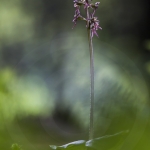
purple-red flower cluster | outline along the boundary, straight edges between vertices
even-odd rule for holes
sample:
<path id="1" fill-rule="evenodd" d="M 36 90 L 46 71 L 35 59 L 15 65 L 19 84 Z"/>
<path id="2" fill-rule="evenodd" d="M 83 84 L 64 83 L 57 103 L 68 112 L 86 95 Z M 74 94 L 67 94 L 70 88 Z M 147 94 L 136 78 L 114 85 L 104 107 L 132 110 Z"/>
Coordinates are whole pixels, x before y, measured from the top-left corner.
<path id="1" fill-rule="evenodd" d="M 83 20 L 87 22 L 88 20 L 89 24 L 89 27 L 91 31 L 92 35 L 93 38 L 94 33 L 97 37 L 98 36 L 97 31 L 98 29 L 102 29 L 101 30 L 103 29 L 99 26 L 99 21 L 96 16 L 95 18 L 94 16 L 96 11 L 100 3 L 101 2 L 97 2 L 94 4 L 89 2 L 89 0 L 73 0 L 75 9 L 75 13 L 73 21 L 74 23 L 73 29 L 74 27 L 77 23 L 77 20 Z M 90 13 L 88 18 L 84 18 L 81 14 L 80 11 L 80 7 L 83 6 L 84 6 L 84 9 L 89 9 L 90 7 L 93 11 L 91 14 Z"/>
<path id="2" fill-rule="evenodd" d="M 73 29 L 76 24 L 78 19 L 79 20 L 85 20 L 86 22 L 86 19 L 85 18 L 81 16 L 80 11 L 80 7 L 81 5 L 85 5 L 85 1 L 83 0 L 79 1 L 77 0 L 72 1 L 74 2 L 75 12 L 74 19 L 73 20 L 74 24 Z"/>
<path id="3" fill-rule="evenodd" d="M 97 17 L 94 17 L 90 19 L 90 28 L 92 32 L 91 31 L 92 35 L 91 35 L 93 38 L 94 34 L 98 37 L 97 31 L 98 29 L 102 30 L 102 29 L 99 25 L 99 19 L 98 21 Z"/>

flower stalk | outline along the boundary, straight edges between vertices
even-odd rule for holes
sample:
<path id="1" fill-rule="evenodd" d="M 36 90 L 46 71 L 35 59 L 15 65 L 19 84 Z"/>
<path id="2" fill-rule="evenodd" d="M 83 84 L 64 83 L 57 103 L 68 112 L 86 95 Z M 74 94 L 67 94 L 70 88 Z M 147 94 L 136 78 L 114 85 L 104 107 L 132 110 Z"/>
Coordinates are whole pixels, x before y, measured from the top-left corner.
<path id="1" fill-rule="evenodd" d="M 73 20 L 74 24 L 73 29 L 76 25 L 78 20 L 82 20 L 86 21 L 86 25 L 88 34 L 89 47 L 90 55 L 90 77 L 91 81 L 90 92 L 90 116 L 89 133 L 89 140 L 93 139 L 94 129 L 93 125 L 94 119 L 94 86 L 94 54 L 92 40 L 92 39 L 95 34 L 98 38 L 97 30 L 99 29 L 103 30 L 102 29 L 99 25 L 99 21 L 96 16 L 95 18 L 94 16 L 96 11 L 100 3 L 101 2 L 96 2 L 95 4 L 91 3 L 90 4 L 91 0 L 74 0 L 74 6 L 76 10 L 75 11 L 74 19 Z M 86 18 L 82 17 L 80 12 L 80 8 L 83 4 L 84 8 L 85 10 L 86 8 Z M 89 11 L 89 9 L 92 9 L 93 11 L 91 14 Z"/>
<path id="2" fill-rule="evenodd" d="M 89 133 L 89 140 L 92 139 L 93 139 L 93 135 L 94 131 L 93 124 L 94 120 L 93 122 L 94 118 L 93 116 L 94 106 L 94 54 L 92 40 L 92 32 L 89 28 L 88 30 L 88 37 L 89 43 L 90 59 L 90 77 L 91 81 L 90 94 L 91 94 L 90 97 L 90 118 Z"/>

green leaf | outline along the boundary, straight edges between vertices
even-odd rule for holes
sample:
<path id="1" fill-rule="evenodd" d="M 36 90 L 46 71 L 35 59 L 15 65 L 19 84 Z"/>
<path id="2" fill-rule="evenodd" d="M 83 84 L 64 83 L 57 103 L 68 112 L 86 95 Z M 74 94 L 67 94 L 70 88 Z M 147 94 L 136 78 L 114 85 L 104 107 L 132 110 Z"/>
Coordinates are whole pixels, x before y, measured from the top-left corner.
<path id="1" fill-rule="evenodd" d="M 66 149 L 67 150 L 84 150 L 85 148 L 85 142 L 87 141 L 83 140 L 77 140 L 79 141 L 75 141 L 61 146 L 50 145 L 51 149 L 58 150 Z"/>
<path id="2" fill-rule="evenodd" d="M 90 140 L 86 142 L 85 146 L 91 148 L 95 150 L 100 150 L 98 149 L 103 150 L 108 150 L 116 146 L 117 146 L 122 143 L 124 137 L 127 135 L 128 131 L 124 131 L 117 133 L 113 135 L 108 135 L 101 137 Z"/>
<path id="3" fill-rule="evenodd" d="M 62 149 L 69 150 L 109 150 L 115 147 L 115 146 L 119 146 L 122 142 L 124 137 L 127 135 L 128 131 L 123 131 L 118 133 L 117 133 L 113 135 L 108 135 L 101 137 L 90 140 L 86 142 L 85 140 L 81 140 L 72 142 L 61 146 L 50 145 L 51 149 L 56 150 L 64 150 Z"/>

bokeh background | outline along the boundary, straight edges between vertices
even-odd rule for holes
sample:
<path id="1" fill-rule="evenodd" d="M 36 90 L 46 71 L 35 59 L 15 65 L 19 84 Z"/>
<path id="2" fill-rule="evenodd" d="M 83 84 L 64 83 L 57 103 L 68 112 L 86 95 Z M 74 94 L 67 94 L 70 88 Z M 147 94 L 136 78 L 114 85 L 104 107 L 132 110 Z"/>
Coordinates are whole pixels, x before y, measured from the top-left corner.
<path id="1" fill-rule="evenodd" d="M 81 139 L 88 139 L 89 112 L 90 104 L 90 94 L 89 51 L 85 23 L 78 21 L 77 26 L 72 30 L 73 25 L 72 21 L 74 13 L 73 2 L 70 0 L 61 0 L 57 1 L 47 0 L 0 0 L 0 150 L 9 150 L 12 144 L 17 143 L 22 146 L 23 150 L 50 150 L 49 145 L 59 145 Z M 120 0 L 100 0 L 101 3 L 96 13 L 100 21 L 100 26 L 104 29 L 98 32 L 100 38 L 94 37 L 93 39 L 95 62 L 95 97 L 94 120 L 94 137 L 99 137 L 104 135 L 113 134 L 125 130 L 130 130 L 129 134 L 125 140 L 122 149 L 139 150 L 146 150 L 150 149 L 150 101 L 149 96 L 150 84 L 150 32 L 149 28 L 150 4 L 149 0 L 128 0 L 124 1 Z"/>

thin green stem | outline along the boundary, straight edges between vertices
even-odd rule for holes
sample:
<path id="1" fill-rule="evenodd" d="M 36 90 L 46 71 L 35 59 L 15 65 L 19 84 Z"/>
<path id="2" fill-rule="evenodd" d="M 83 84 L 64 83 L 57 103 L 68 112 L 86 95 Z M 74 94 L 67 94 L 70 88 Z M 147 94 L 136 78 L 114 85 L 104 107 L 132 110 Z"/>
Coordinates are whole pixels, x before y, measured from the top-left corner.
<path id="1" fill-rule="evenodd" d="M 88 35 L 89 39 L 89 43 L 90 57 L 90 74 L 91 82 L 90 95 L 91 93 L 90 98 L 90 120 L 89 135 L 89 139 L 93 139 L 93 133 L 94 135 L 93 131 L 94 132 L 93 124 L 94 116 L 93 118 L 94 104 L 94 58 L 93 47 L 91 34 L 91 30 L 87 31 L 89 32 Z"/>
<path id="2" fill-rule="evenodd" d="M 92 38 L 90 26 L 89 21 L 87 21 L 87 25 L 88 37 L 89 44 L 90 58 L 90 77 L 91 81 L 90 92 L 90 117 L 89 132 L 89 140 L 93 139 L 94 130 L 93 126 L 94 122 L 93 124 L 94 116 L 93 118 L 94 103 L 94 54 L 93 49 Z M 89 11 L 87 7 L 87 18 L 89 18 Z"/>

